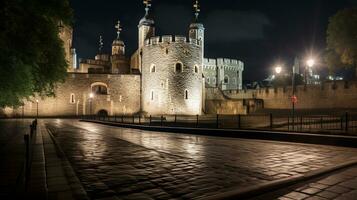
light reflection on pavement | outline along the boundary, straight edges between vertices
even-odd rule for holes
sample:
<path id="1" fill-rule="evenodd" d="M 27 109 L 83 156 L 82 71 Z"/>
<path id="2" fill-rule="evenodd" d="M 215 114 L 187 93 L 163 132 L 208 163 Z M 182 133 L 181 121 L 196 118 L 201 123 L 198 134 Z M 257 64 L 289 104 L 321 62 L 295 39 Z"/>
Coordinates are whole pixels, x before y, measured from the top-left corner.
<path id="1" fill-rule="evenodd" d="M 186 198 L 201 197 L 225 191 L 238 186 L 244 187 L 301 174 L 324 167 L 352 160 L 357 158 L 357 149 L 327 146 L 239 139 L 202 136 L 147 131 L 114 127 L 72 120 L 46 120 L 48 126 L 53 132 L 67 156 L 88 193 L 94 198 L 100 197 L 115 196 L 122 199 L 133 199 L 142 198 L 153 199 Z"/>

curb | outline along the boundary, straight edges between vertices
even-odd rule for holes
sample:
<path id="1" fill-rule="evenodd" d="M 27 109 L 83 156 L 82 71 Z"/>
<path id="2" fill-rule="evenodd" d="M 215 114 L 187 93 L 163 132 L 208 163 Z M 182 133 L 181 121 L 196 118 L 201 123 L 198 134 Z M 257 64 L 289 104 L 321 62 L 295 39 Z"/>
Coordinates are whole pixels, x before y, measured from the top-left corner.
<path id="1" fill-rule="evenodd" d="M 326 167 L 322 169 L 312 171 L 307 173 L 303 175 L 299 175 L 274 181 L 269 182 L 249 187 L 239 188 L 233 189 L 230 191 L 215 195 L 197 199 L 214 200 L 246 199 L 256 197 L 263 194 L 284 188 L 306 181 L 323 176 L 330 173 L 347 168 L 352 166 L 357 165 L 357 160 L 353 161 L 347 162 L 337 165 L 330 167 Z"/>
<path id="2" fill-rule="evenodd" d="M 50 136 L 55 146 L 58 155 L 61 160 L 62 167 L 64 171 L 70 187 L 74 198 L 80 200 L 89 200 L 89 198 L 83 186 L 78 178 L 75 173 L 71 165 L 62 149 L 53 135 L 50 129 L 46 128 L 46 130 Z"/>
<path id="3" fill-rule="evenodd" d="M 89 122 L 119 127 L 128 128 L 151 131 L 158 131 L 175 133 L 192 134 L 209 136 L 238 138 L 249 139 L 269 140 L 300 143 L 311 144 L 330 145 L 335 146 L 348 147 L 352 147 L 357 148 L 357 137 L 355 136 L 326 135 L 307 133 L 284 132 L 274 131 L 245 130 L 221 129 L 197 128 L 173 127 L 149 126 L 144 125 L 124 124 L 119 123 L 115 122 L 106 122 L 95 120 L 78 120 L 84 122 Z"/>

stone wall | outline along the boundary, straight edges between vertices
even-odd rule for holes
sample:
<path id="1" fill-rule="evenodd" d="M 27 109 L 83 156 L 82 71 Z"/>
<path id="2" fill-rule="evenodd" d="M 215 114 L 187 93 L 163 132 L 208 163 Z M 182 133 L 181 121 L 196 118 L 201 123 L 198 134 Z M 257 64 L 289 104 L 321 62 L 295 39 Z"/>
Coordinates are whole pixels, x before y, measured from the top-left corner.
<path id="1" fill-rule="evenodd" d="M 149 114 L 179 114 L 192 115 L 201 114 L 202 110 L 203 91 L 202 86 L 202 55 L 201 46 L 198 45 L 196 40 L 191 39 L 187 41 L 186 37 L 180 36 L 173 37 L 171 36 L 164 36 L 160 37 L 154 37 L 149 40 L 146 40 L 145 45 L 142 50 L 143 54 L 142 77 L 142 109 Z M 176 72 L 175 66 L 178 63 L 182 64 L 182 72 Z M 185 100 L 185 90 L 188 94 L 188 98 Z M 154 66 L 155 68 L 155 72 L 151 71 Z M 197 67 L 197 71 L 195 71 L 195 67 Z"/>
<path id="2" fill-rule="evenodd" d="M 104 110 L 111 115 L 132 114 L 140 111 L 140 75 L 122 75 L 100 74 L 91 74 L 69 73 L 65 83 L 58 85 L 55 98 L 44 98 L 44 99 L 37 97 L 32 98 L 31 101 L 26 101 L 24 108 L 13 109 L 7 108 L 2 111 L 8 116 L 21 116 L 23 112 L 25 116 L 37 116 L 37 105 L 36 98 L 38 101 L 38 112 L 39 116 L 74 116 L 90 114 L 90 107 L 92 107 L 92 114 L 97 114 L 100 110 Z M 88 97 L 92 89 L 96 84 L 105 85 L 108 87 L 108 91 L 107 95 L 94 95 L 92 100 Z"/>
<path id="3" fill-rule="evenodd" d="M 205 107 L 206 114 L 247 114 L 247 109 L 245 105 L 244 104 L 244 100 L 242 99 L 233 99 L 228 96 L 219 89 L 217 88 L 206 88 L 205 91 L 206 96 Z"/>
<path id="4" fill-rule="evenodd" d="M 235 59 L 221 58 L 215 59 L 211 59 L 205 58 L 204 61 L 203 73 L 206 79 L 206 87 L 219 87 L 223 90 L 238 90 L 242 89 L 242 73 L 244 69 L 244 64 L 240 61 Z M 227 82 L 224 81 L 226 77 Z"/>
<path id="5" fill-rule="evenodd" d="M 357 82 L 349 82 L 340 81 L 336 82 L 331 82 L 325 83 L 321 85 L 310 85 L 305 88 L 304 86 L 298 86 L 297 88 L 296 95 L 298 99 L 296 106 L 297 109 L 313 109 L 336 108 L 345 108 L 343 109 L 357 108 Z M 287 109 L 291 108 L 291 102 L 290 98 L 292 94 L 292 90 L 291 86 L 286 88 L 268 89 L 261 89 L 256 92 L 256 98 L 264 100 L 264 108 L 275 109 Z"/>

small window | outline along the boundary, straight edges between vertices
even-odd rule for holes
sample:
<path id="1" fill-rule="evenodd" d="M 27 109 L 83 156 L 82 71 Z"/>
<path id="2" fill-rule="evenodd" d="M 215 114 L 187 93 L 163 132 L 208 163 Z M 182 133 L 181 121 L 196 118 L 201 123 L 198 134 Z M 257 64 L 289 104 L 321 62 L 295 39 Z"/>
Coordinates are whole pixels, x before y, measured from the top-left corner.
<path id="1" fill-rule="evenodd" d="M 161 84 L 161 88 L 165 89 L 165 85 L 164 81 L 161 81 L 160 86 Z"/>
<path id="2" fill-rule="evenodd" d="M 165 50 L 167 55 L 169 52 L 168 48 L 165 48 L 167 49 Z"/>
<path id="3" fill-rule="evenodd" d="M 213 80 L 213 84 L 216 84 L 216 78 L 214 76 Z"/>
<path id="4" fill-rule="evenodd" d="M 182 72 L 182 64 L 180 63 L 176 63 L 175 66 L 175 72 Z"/>
<path id="5" fill-rule="evenodd" d="M 185 90 L 185 92 L 184 96 L 185 100 L 188 100 L 188 90 Z"/>
<path id="6" fill-rule="evenodd" d="M 155 73 L 156 71 L 156 66 L 154 65 L 152 65 L 150 69 L 151 74 L 152 73 Z"/>
<path id="7" fill-rule="evenodd" d="M 151 101 L 155 100 L 154 99 L 154 91 L 152 89 L 151 94 Z"/>
<path id="8" fill-rule="evenodd" d="M 207 83 L 210 83 L 210 79 L 211 78 L 207 77 Z"/>
<path id="9" fill-rule="evenodd" d="M 70 102 L 71 104 L 75 104 L 75 94 L 73 93 L 71 93 L 70 98 Z"/>
<path id="10" fill-rule="evenodd" d="M 194 72 L 197 73 L 198 73 L 198 66 L 195 65 L 194 68 Z"/>
<path id="11" fill-rule="evenodd" d="M 229 78 L 230 77 L 226 76 L 224 78 L 224 84 L 228 84 L 229 82 Z"/>

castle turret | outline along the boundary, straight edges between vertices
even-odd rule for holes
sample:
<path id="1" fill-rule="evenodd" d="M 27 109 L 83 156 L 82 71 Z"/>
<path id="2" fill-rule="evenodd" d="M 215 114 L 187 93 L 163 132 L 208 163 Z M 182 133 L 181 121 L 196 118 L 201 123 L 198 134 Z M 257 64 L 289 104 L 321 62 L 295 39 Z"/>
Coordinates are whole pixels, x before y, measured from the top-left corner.
<path id="1" fill-rule="evenodd" d="M 120 74 L 127 74 L 130 72 L 130 68 L 128 60 L 125 56 L 125 44 L 120 38 L 120 34 L 122 30 L 122 29 L 119 19 L 115 27 L 117 30 L 117 36 L 115 40 L 113 41 L 112 46 L 111 66 L 111 72 L 115 74 L 119 73 Z"/>
<path id="2" fill-rule="evenodd" d="M 99 37 L 99 47 L 98 51 L 99 50 L 96 56 L 95 55 L 95 60 L 109 61 L 109 55 L 108 55 L 104 53 L 103 52 L 104 43 L 103 42 L 103 38 L 101 34 Z"/>
<path id="3" fill-rule="evenodd" d="M 150 15 L 149 14 L 149 9 L 151 6 L 151 0 L 144 0 L 146 14 L 145 15 L 140 21 L 138 26 L 139 32 L 138 37 L 139 49 L 141 49 L 144 45 L 145 40 L 151 37 L 155 36 L 155 25 L 154 21 Z"/>
<path id="4" fill-rule="evenodd" d="M 204 29 L 205 31 L 203 24 L 199 22 L 199 20 L 200 6 L 198 0 L 196 0 L 194 6 L 193 6 L 195 13 L 195 15 L 194 22 L 190 24 L 189 33 L 189 38 L 192 39 L 197 40 L 202 49 L 202 56 L 204 56 Z"/>
<path id="5" fill-rule="evenodd" d="M 115 27 L 117 30 L 117 38 L 113 41 L 112 46 L 112 55 L 119 55 L 124 56 L 125 54 L 125 46 L 124 42 L 120 39 L 120 34 L 122 30 L 122 28 L 120 24 L 120 23 L 119 19 Z"/>

